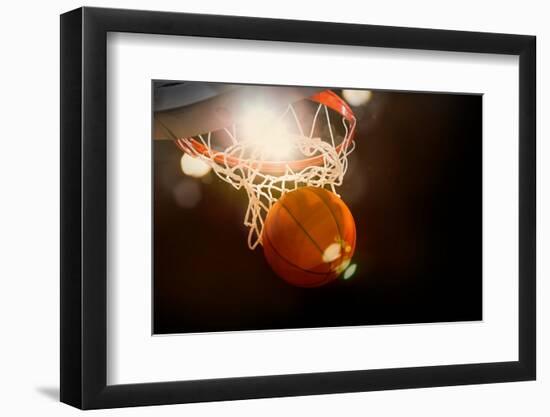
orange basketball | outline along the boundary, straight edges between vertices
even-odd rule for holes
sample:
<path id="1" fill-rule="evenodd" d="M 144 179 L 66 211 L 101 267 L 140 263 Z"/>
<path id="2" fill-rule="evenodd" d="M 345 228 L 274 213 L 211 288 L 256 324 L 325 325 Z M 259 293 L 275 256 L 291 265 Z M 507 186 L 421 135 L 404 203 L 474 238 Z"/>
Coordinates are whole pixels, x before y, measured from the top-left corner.
<path id="1" fill-rule="evenodd" d="M 348 266 L 355 250 L 356 234 L 354 219 L 348 207 L 337 195 L 322 188 L 310 187 L 303 187 L 282 196 L 272 207 L 267 215 L 262 234 L 262 241 L 266 260 L 277 275 L 292 285 L 303 287 L 315 287 L 323 285 L 336 279 Z"/>

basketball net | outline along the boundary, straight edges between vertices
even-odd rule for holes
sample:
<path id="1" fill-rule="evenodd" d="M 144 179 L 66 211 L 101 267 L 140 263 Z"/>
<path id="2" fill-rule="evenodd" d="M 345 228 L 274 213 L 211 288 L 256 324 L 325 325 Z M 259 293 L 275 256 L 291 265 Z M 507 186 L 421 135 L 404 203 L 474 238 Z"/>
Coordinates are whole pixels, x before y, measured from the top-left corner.
<path id="1" fill-rule="evenodd" d="M 333 104 L 346 103 L 330 91 L 326 91 L 333 103 L 326 103 L 320 94 L 319 99 L 311 98 L 313 104 L 317 106 L 309 129 L 305 129 L 293 105 L 289 104 L 279 119 L 294 122 L 296 134 L 288 134 L 282 135 L 278 132 L 267 134 L 268 138 L 259 139 L 246 134 L 240 135 L 236 125 L 223 129 L 230 141 L 229 146 L 222 150 L 216 150 L 213 144 L 213 131 L 190 138 L 177 139 L 176 144 L 184 151 L 208 164 L 218 177 L 238 190 L 244 189 L 248 197 L 248 205 L 244 218 L 244 225 L 249 228 L 248 245 L 250 249 L 255 249 L 262 241 L 262 232 L 266 216 L 272 206 L 283 194 L 304 186 L 310 186 L 322 188 L 328 187 L 331 191 L 338 195 L 335 188 L 341 185 L 348 166 L 348 156 L 353 150 L 355 146 L 353 139 L 356 123 L 355 117 L 347 105 L 341 109 Z M 274 161 L 272 153 L 278 145 L 294 156 L 291 161 Z M 331 120 L 331 112 L 333 119 L 341 120 L 344 133 L 337 135 Z M 322 131 L 328 132 L 327 137 L 315 137 L 314 132 Z M 326 123 L 326 129 L 317 128 L 320 123 Z M 266 131 L 272 130 L 272 125 L 264 126 Z M 279 143 L 281 136 L 285 143 Z"/>

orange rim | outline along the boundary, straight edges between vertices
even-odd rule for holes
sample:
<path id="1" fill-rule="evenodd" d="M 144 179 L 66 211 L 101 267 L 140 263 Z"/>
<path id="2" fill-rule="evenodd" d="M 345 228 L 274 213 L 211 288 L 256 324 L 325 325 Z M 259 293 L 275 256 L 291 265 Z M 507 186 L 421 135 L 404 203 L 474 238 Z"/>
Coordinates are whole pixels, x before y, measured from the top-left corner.
<path id="1" fill-rule="evenodd" d="M 222 152 L 218 152 L 213 158 L 215 162 L 221 165 L 225 164 L 231 167 L 244 164 L 250 168 L 257 169 L 262 173 L 271 174 L 284 174 L 288 168 L 294 171 L 300 171 L 309 166 L 320 166 L 323 162 L 323 156 L 321 155 L 300 160 L 290 161 L 251 161 L 227 155 Z M 347 103 L 331 90 L 326 90 L 309 97 L 309 100 L 322 104 L 335 111 L 340 114 L 343 118 L 351 123 L 351 126 L 347 137 L 335 148 L 338 153 L 348 148 L 353 140 L 355 132 L 356 119 L 353 112 Z M 183 151 L 192 155 L 197 154 L 208 156 L 210 151 L 205 145 L 193 138 L 175 139 L 176 145 Z"/>

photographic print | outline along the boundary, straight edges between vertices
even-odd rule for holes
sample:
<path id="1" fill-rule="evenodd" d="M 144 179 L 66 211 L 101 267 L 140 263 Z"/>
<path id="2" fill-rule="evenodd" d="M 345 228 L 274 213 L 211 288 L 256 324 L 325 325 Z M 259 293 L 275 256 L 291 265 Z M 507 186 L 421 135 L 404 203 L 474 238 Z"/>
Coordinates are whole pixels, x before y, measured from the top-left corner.
<path id="1" fill-rule="evenodd" d="M 482 384 L 536 380 L 536 37 L 524 35 L 233 16 L 84 7 L 62 14 L 60 32 L 61 163 L 60 298 L 60 401 L 82 409 L 91 409 Z"/>
<path id="2" fill-rule="evenodd" d="M 414 92 L 326 87 L 251 85 L 172 80 L 152 81 L 153 123 L 153 334 L 166 334 L 450 322 L 482 320 L 482 95 L 471 94 Z"/>

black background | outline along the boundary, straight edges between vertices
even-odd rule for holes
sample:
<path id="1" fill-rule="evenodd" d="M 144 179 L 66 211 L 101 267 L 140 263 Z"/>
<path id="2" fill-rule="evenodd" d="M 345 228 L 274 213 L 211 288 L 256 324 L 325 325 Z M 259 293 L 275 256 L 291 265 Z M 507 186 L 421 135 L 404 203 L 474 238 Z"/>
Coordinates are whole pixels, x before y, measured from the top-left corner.
<path id="1" fill-rule="evenodd" d="M 180 170 L 181 153 L 171 141 L 154 141 L 154 334 L 173 333 L 410 323 L 481 320 L 482 307 L 482 96 L 472 95 L 375 92 L 367 107 L 353 108 L 358 118 L 357 142 L 343 186 L 337 190 L 353 212 L 357 230 L 357 246 L 353 261 L 358 267 L 356 274 L 348 280 L 339 279 L 323 288 L 303 289 L 288 285 L 272 272 L 264 259 L 261 247 L 251 252 L 246 243 L 247 230 L 242 223 L 247 203 L 244 191 L 237 191 L 211 173 L 203 179 L 188 178 Z M 176 190 L 191 183 L 200 191 L 201 197 L 194 208 L 184 208 L 177 204 Z"/>

